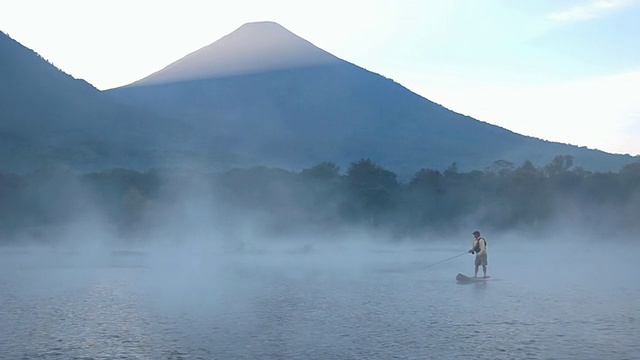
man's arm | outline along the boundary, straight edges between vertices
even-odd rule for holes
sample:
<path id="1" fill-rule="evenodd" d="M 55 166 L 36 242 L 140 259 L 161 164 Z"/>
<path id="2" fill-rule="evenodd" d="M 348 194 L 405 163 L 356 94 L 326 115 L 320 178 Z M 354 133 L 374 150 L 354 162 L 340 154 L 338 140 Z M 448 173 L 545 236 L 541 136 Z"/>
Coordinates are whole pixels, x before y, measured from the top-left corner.
<path id="1" fill-rule="evenodd" d="M 475 239 L 472 241 L 472 245 L 471 248 L 468 252 L 472 254 L 474 254 L 475 244 L 476 240 Z"/>

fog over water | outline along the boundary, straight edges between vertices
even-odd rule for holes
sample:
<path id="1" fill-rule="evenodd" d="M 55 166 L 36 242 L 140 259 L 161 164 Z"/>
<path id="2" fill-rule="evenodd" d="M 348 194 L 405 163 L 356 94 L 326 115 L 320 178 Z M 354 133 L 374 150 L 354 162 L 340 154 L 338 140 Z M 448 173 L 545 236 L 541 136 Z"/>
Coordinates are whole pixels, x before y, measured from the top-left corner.
<path id="1" fill-rule="evenodd" d="M 632 359 L 640 352 L 640 283 L 637 279 L 639 244 L 618 234 L 607 237 L 587 233 L 577 223 L 558 221 L 553 228 L 505 233 L 465 225 L 444 234 L 426 234 L 411 238 L 398 238 L 374 229 L 337 227 L 327 229 L 299 226 L 284 232 L 263 213 L 240 208 L 216 207 L 216 196 L 195 182 L 168 188 L 169 206 L 158 206 L 140 222 L 146 227 L 125 238 L 103 218 L 104 209 L 88 207 L 70 223 L 32 241 L 25 235 L 0 249 L 0 359 L 271 359 L 280 358 L 329 359 L 380 359 L 469 358 L 492 359 Z M 490 281 L 463 285 L 455 282 L 456 273 L 473 274 L 473 256 L 465 252 L 471 247 L 471 231 L 480 229 L 488 241 Z"/>
<path id="2" fill-rule="evenodd" d="M 112 251 L 102 245 L 50 248 L 3 248 L 1 253 L 0 298 L 0 344 L 5 358 L 164 358 L 168 359 L 189 358 L 433 358 L 631 358 L 640 351 L 637 334 L 640 329 L 640 286 L 634 276 L 638 267 L 635 255 L 640 247 L 626 243 L 596 243 L 564 238 L 542 240 L 485 235 L 489 243 L 489 283 L 461 285 L 454 281 L 457 272 L 473 273 L 473 256 L 468 254 L 434 265 L 440 261 L 463 253 L 470 245 L 469 236 L 428 243 L 411 242 L 393 243 L 357 235 L 320 243 L 314 238 L 271 242 L 259 239 L 234 249 L 195 239 L 178 244 L 170 242 L 124 251 Z"/>

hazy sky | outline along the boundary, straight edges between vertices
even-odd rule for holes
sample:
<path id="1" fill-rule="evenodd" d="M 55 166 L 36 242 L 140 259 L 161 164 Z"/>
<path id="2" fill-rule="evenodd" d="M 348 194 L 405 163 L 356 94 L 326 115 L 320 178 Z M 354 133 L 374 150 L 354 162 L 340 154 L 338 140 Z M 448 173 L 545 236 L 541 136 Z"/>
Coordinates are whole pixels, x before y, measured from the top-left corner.
<path id="1" fill-rule="evenodd" d="M 640 154 L 640 0 L 546 0 L 526 1 L 494 0 L 333 0 L 311 1 L 289 0 L 240 0 L 228 1 L 182 0 L 178 1 L 122 0 L 0 0 L 0 29 L 74 77 L 84 79 L 100 89 L 107 89 L 131 83 L 220 38 L 247 22 L 268 20 L 277 22 L 293 32 L 338 57 L 395 80 L 413 91 L 454 111 L 530 136 L 619 153 Z"/>

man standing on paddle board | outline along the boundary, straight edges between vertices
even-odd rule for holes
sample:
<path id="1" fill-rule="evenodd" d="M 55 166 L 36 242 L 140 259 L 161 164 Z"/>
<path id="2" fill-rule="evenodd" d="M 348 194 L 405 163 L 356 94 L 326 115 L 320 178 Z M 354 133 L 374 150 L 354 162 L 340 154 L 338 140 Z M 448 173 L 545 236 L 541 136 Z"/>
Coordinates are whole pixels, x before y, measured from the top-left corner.
<path id="1" fill-rule="evenodd" d="M 472 243 L 472 247 L 468 252 L 472 254 L 476 253 L 475 262 L 475 268 L 474 277 L 477 277 L 479 266 L 482 265 L 484 277 L 487 278 L 487 267 L 488 263 L 487 252 L 487 244 L 485 239 L 480 236 L 480 231 L 474 231 L 473 234 L 474 238 Z"/>

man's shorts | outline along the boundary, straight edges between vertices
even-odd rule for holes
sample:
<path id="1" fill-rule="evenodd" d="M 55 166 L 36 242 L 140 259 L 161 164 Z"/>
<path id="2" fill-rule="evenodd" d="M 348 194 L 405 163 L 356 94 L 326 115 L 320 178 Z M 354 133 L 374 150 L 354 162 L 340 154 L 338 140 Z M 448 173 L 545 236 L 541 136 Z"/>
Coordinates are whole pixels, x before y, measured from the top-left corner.
<path id="1" fill-rule="evenodd" d="M 480 255 L 476 255 L 475 262 L 475 266 L 481 266 L 479 265 L 487 266 L 488 264 L 488 260 L 486 252 L 485 254 Z"/>

